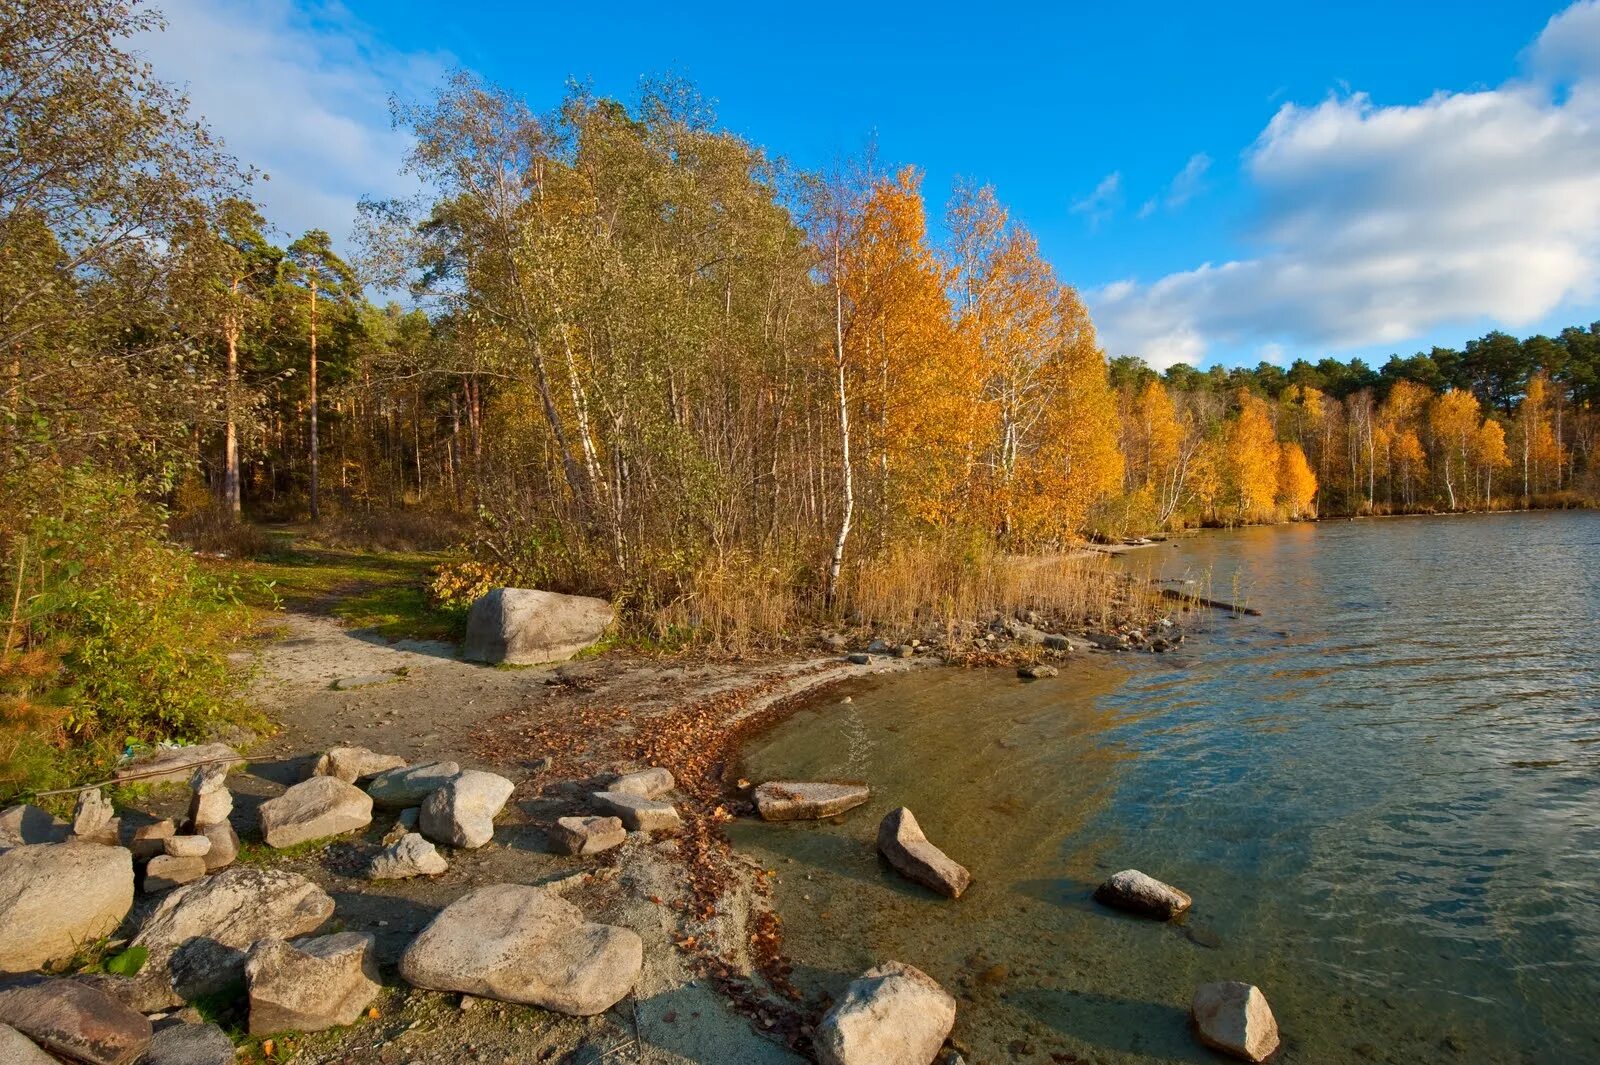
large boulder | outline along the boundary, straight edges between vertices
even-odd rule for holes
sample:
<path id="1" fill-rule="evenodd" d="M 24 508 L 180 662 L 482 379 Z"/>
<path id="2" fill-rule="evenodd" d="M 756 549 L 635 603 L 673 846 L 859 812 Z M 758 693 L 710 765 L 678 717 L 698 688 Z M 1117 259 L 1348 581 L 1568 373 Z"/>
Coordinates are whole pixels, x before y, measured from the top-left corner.
<path id="1" fill-rule="evenodd" d="M 143 1057 L 139 1059 L 138 1065 L 233 1065 L 237 1055 L 236 1049 L 226 1033 L 216 1024 L 173 1023 L 158 1029 Z"/>
<path id="2" fill-rule="evenodd" d="M 566 595 L 533 589 L 494 588 L 474 602 L 469 611 L 463 655 L 466 660 L 489 663 L 530 664 L 563 661 L 597 642 L 613 621 L 614 613 L 611 604 L 599 598 Z"/>
<path id="3" fill-rule="evenodd" d="M 433 876 L 443 874 L 448 868 L 445 858 L 439 854 L 433 843 L 417 833 L 405 833 L 373 858 L 366 872 L 367 878 L 376 880 L 401 879 L 419 876 Z"/>
<path id="4" fill-rule="evenodd" d="M 1255 1063 L 1263 1062 L 1275 1052 L 1279 1044 L 1278 1028 L 1270 1007 L 1261 991 L 1252 985 L 1235 980 L 1202 985 L 1195 991 L 1191 1007 L 1193 1019 L 1200 1041 L 1207 1046 L 1244 1061 Z"/>
<path id="5" fill-rule="evenodd" d="M 828 1011 L 818 1027 L 814 1038 L 819 1065 L 930 1065 L 953 1027 L 957 1009 L 955 999 L 930 977 L 912 966 L 892 961 L 874 969 L 849 984 L 843 997 Z"/>
<path id="6" fill-rule="evenodd" d="M 902 807 L 890 812 L 880 824 L 877 839 L 878 849 L 895 869 L 906 877 L 950 898 L 959 898 L 971 882 L 970 871 L 950 858 L 928 840 L 909 809 Z"/>
<path id="7" fill-rule="evenodd" d="M 195 769 L 207 763 L 219 763 L 230 769 L 244 766 L 245 760 L 232 748 L 222 742 L 196 746 L 157 748 L 115 771 L 114 775 L 117 780 L 136 780 L 142 783 L 156 783 L 184 781 L 190 778 Z"/>
<path id="8" fill-rule="evenodd" d="M 422 804 L 419 821 L 422 833 L 435 841 L 460 848 L 473 849 L 483 846 L 493 838 L 494 819 L 510 797 L 515 786 L 510 779 L 488 772 L 466 769 L 433 793 Z"/>
<path id="9" fill-rule="evenodd" d="M 629 993 L 642 968 L 643 946 L 639 935 L 628 929 L 587 922 L 579 909 L 550 890 L 512 884 L 498 884 L 471 891 L 446 907 L 411 943 L 400 961 L 400 975 L 414 986 L 435 990 L 452 991 L 538 1007 L 573 1016 L 592 1016 L 603 1012 Z"/>
<path id="10" fill-rule="evenodd" d="M 619 846 L 626 841 L 626 830 L 620 818 L 609 816 L 573 816 L 559 818 L 550 834 L 553 844 L 563 853 L 576 856 L 591 855 Z"/>
<path id="11" fill-rule="evenodd" d="M 32 1040 L 8 1025 L 0 1023 L 0 1062 L 4 1062 L 8 1065 L 58 1065 L 57 1060 L 44 1052 Z"/>
<path id="12" fill-rule="evenodd" d="M 1137 870 L 1129 869 L 1116 873 L 1096 889 L 1094 897 L 1104 904 L 1161 920 L 1168 920 L 1181 914 L 1192 906 L 1192 898 L 1187 894 Z"/>
<path id="13" fill-rule="evenodd" d="M 0 850 L 26 845 L 65 842 L 71 836 L 72 826 L 41 808 L 26 804 L 18 804 L 0 812 Z"/>
<path id="14" fill-rule="evenodd" d="M 140 974 L 140 1006 L 152 1010 L 223 990 L 242 981 L 245 951 L 255 940 L 272 937 L 286 939 L 315 932 L 333 913 L 334 903 L 327 893 L 303 876 L 281 869 L 233 867 L 170 893 L 153 912 L 132 943 L 147 948 L 149 958 Z"/>
<path id="15" fill-rule="evenodd" d="M 382 754 L 361 746 L 334 747 L 319 758 L 313 769 L 313 775 L 333 776 L 348 783 L 354 783 L 406 765 L 406 760 L 398 756 Z"/>
<path id="16" fill-rule="evenodd" d="M 245 965 L 249 1002 L 249 1032 L 255 1036 L 286 1030 L 315 1031 L 356 1022 L 381 989 L 374 951 L 374 936 L 365 933 L 347 932 L 289 943 L 280 939 L 259 939 L 249 950 Z"/>
<path id="17" fill-rule="evenodd" d="M 134 883 L 132 854 L 124 848 L 81 842 L 24 845 L 0 854 L 0 973 L 21 973 L 70 958 L 78 948 L 114 931 L 132 908 Z"/>
<path id="18" fill-rule="evenodd" d="M 0 986 L 0 1021 L 26 1036 L 32 1043 L 62 1058 L 91 1065 L 131 1065 L 149 1045 L 153 1034 L 150 1022 L 134 1009 L 101 991 L 77 981 L 35 977 Z"/>
<path id="19" fill-rule="evenodd" d="M 366 789 L 376 805 L 386 808 L 401 809 L 418 805 L 430 794 L 442 787 L 461 772 L 460 764 L 449 761 L 424 763 L 392 769 L 375 776 Z"/>
<path id="20" fill-rule="evenodd" d="M 780 781 L 764 783 L 755 789 L 753 798 L 759 814 L 765 821 L 783 821 L 821 819 L 839 815 L 866 803 L 870 797 L 870 788 L 865 785 L 821 782 L 797 782 Z"/>
<path id="21" fill-rule="evenodd" d="M 682 827 L 683 821 L 674 805 L 665 801 L 609 791 L 592 794 L 592 803 L 604 813 L 618 817 L 629 831 L 676 831 Z"/>
<path id="22" fill-rule="evenodd" d="M 331 776 L 314 776 L 288 789 L 281 795 L 260 805 L 259 816 L 263 838 L 270 847 L 281 848 L 361 829 L 371 823 L 373 802 L 369 795 L 353 785 Z"/>

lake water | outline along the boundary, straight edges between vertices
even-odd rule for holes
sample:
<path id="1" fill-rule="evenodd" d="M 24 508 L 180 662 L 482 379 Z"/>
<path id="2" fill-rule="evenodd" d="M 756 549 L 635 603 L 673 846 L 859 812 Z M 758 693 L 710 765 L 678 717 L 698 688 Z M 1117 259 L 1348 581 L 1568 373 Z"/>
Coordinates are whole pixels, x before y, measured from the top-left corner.
<path id="1" fill-rule="evenodd" d="M 1281 1024 L 1284 1063 L 1600 1063 L 1600 514 L 1556 513 L 1332 523 L 1210 533 L 1128 557 L 1128 566 L 1193 581 L 1261 609 L 1264 616 L 1215 620 L 1174 654 L 1079 657 L 1057 679 L 1029 684 L 995 671 L 934 670 L 872 685 L 798 713 L 746 750 L 742 771 L 749 779 L 859 779 L 874 785 L 874 800 L 836 824 L 734 825 L 735 842 L 778 872 L 774 893 L 801 988 L 837 994 L 850 977 L 888 958 L 913 963 L 941 981 L 960 1001 L 956 1034 L 981 1062 L 1218 1062 L 1189 1033 L 1186 1008 L 1195 985 L 1236 978 L 1262 987 Z M 895 805 L 909 805 L 932 840 L 973 871 L 975 884 L 961 901 L 945 901 L 892 875 L 873 851 L 876 822 Z M 1122 916 L 1095 905 L 1090 892 L 1107 874 L 1134 866 L 1193 894 L 1192 913 L 1170 925 Z"/>

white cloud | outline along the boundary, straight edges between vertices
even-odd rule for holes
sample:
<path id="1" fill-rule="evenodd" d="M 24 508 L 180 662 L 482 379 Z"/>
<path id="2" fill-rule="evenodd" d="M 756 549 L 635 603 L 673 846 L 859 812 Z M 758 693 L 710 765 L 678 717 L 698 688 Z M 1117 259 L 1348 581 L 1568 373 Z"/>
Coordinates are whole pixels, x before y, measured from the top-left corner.
<path id="1" fill-rule="evenodd" d="M 310 228 L 323 228 L 342 244 L 353 228 L 357 201 L 364 195 L 389 196 L 415 190 L 415 184 L 398 173 L 410 139 L 389 126 L 388 96 L 417 96 L 436 86 L 450 62 L 444 55 L 400 53 L 383 45 L 338 3 L 297 4 L 284 0 L 158 0 L 169 24 L 165 33 L 144 36 L 136 43 L 161 78 L 186 90 L 195 114 L 203 117 L 235 157 L 266 172 L 270 180 L 256 182 L 253 193 L 280 238 L 289 239 Z"/>
<path id="2" fill-rule="evenodd" d="M 1170 209 L 1181 206 L 1204 190 L 1204 179 L 1212 163 L 1210 156 L 1204 153 L 1198 153 L 1190 157 L 1183 168 L 1174 178 L 1168 188 L 1165 199 L 1166 204 Z"/>
<path id="3" fill-rule="evenodd" d="M 1090 293 L 1090 303 L 1112 354 L 1139 353 L 1158 366 L 1199 359 L 1215 345 L 1312 351 L 1401 342 L 1444 324 L 1490 318 L 1510 328 L 1533 322 L 1567 302 L 1600 297 L 1600 59 L 1600 0 L 1586 0 L 1554 18 L 1528 52 L 1529 75 L 1490 91 L 1439 94 L 1413 105 L 1379 107 L 1363 94 L 1340 96 L 1311 107 L 1285 104 L 1243 156 L 1262 205 L 1249 239 L 1261 250 L 1251 258 L 1174 273 L 1146 285 L 1125 280 Z"/>
<path id="4" fill-rule="evenodd" d="M 1114 171 L 1101 180 L 1091 194 L 1074 201 L 1071 207 L 1072 213 L 1085 215 L 1092 229 L 1110 217 L 1121 206 L 1123 198 L 1121 186 L 1122 178 L 1120 171 Z"/>

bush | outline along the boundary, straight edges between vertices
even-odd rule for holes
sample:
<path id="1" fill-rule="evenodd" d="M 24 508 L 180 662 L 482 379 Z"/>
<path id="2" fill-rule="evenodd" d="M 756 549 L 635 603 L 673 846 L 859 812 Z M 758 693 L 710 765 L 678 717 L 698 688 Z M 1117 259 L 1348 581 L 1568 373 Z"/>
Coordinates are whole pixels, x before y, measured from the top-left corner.
<path id="1" fill-rule="evenodd" d="M 452 515 L 426 510 L 403 508 L 376 508 L 343 511 L 324 520 L 317 528 L 315 537 L 328 546 L 347 549 L 404 552 L 441 550 L 461 541 L 464 529 L 461 519 Z"/>

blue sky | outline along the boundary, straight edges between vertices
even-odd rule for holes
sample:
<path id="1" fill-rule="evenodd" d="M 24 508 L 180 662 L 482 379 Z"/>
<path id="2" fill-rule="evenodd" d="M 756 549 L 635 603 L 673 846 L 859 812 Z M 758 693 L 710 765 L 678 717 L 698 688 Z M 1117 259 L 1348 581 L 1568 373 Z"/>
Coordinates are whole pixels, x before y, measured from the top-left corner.
<path id="1" fill-rule="evenodd" d="M 1463 340 L 1498 325 L 1522 334 L 1600 318 L 1600 3 L 1413 4 L 1043 5 L 922 5 L 893 12 L 864 4 L 759 10 L 753 5 L 704 5 L 679 13 L 658 4 L 510 4 L 373 0 L 162 0 L 172 29 L 146 46 L 160 73 L 182 84 L 235 151 L 273 173 L 262 197 L 284 225 L 348 232 L 354 196 L 402 191 L 393 169 L 405 143 L 382 120 L 386 94 L 423 95 L 448 67 L 461 65 L 523 93 L 537 108 L 556 104 L 569 76 L 626 99 L 643 73 L 680 73 L 716 101 L 724 125 L 803 167 L 826 166 L 875 138 L 881 160 L 922 166 L 934 216 L 956 174 L 989 181 L 1089 302 L 1109 351 L 1209 363 L 1406 351 Z"/>

